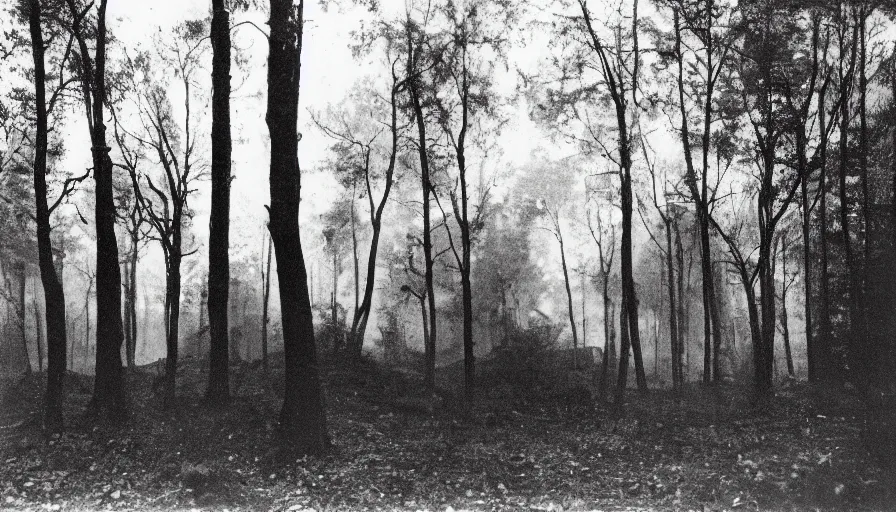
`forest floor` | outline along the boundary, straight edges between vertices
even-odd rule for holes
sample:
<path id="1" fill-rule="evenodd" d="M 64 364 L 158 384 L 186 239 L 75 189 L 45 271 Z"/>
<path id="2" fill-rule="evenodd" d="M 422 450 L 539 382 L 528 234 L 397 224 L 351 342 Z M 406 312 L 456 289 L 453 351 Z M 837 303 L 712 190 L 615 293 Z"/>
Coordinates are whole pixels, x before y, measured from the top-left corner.
<path id="1" fill-rule="evenodd" d="M 151 389 L 158 367 L 145 366 L 128 375 L 130 414 L 120 429 L 94 425 L 81 416 L 89 398 L 91 377 L 71 374 L 67 381 L 67 433 L 49 438 L 42 436 L 37 419 L 42 385 L 40 375 L 4 381 L 0 391 L 0 509 L 39 510 L 377 510 L 896 510 L 896 479 L 868 449 L 863 406 L 846 390 L 820 389 L 801 384 L 783 387 L 771 401 L 759 406 L 750 403 L 748 390 L 730 385 L 712 389 L 690 388 L 679 402 L 666 391 L 640 396 L 632 391 L 625 415 L 617 420 L 580 390 L 538 390 L 524 394 L 499 386 L 483 396 L 466 412 L 451 401 L 421 399 L 417 376 L 383 369 L 371 363 L 352 369 L 324 366 L 327 410 L 333 449 L 324 457 L 298 459 L 279 448 L 275 422 L 280 402 L 282 369 L 273 368 L 267 377 L 259 366 L 243 365 L 231 368 L 236 397 L 228 408 L 209 408 L 201 400 L 206 374 L 197 362 L 187 360 L 179 372 L 179 401 L 173 408 L 163 409 Z"/>

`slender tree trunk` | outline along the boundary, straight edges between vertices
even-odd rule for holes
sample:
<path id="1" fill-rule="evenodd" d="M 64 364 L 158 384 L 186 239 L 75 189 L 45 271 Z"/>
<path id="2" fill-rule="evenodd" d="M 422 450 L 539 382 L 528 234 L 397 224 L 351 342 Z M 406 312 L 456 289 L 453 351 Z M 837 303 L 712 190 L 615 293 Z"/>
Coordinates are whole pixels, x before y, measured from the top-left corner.
<path id="1" fill-rule="evenodd" d="M 421 186 L 423 198 L 423 247 L 425 270 L 426 301 L 428 306 L 429 337 L 425 349 L 424 385 L 430 393 L 435 390 L 435 374 L 437 330 L 437 320 L 434 287 L 433 261 L 431 231 L 431 191 L 429 161 L 427 146 L 426 125 L 419 95 L 419 80 L 415 78 L 408 81 L 418 138 L 417 142 L 421 171 Z M 409 55 L 413 46 L 409 36 Z"/>
<path id="2" fill-rule="evenodd" d="M 862 341 L 857 338 L 860 334 L 859 328 L 859 311 L 858 304 L 859 300 L 857 282 L 857 268 L 855 264 L 851 237 L 850 233 L 849 204 L 847 182 L 849 155 L 848 135 L 849 131 L 849 103 L 848 96 L 841 101 L 840 126 L 839 189 L 839 198 L 840 202 L 839 211 L 846 266 L 849 274 L 848 280 L 850 284 L 849 301 L 850 340 L 848 349 L 849 357 L 853 371 L 857 370 L 860 365 L 859 345 Z M 841 87 L 850 87 L 842 82 L 845 77 L 841 77 Z"/>
<path id="3" fill-rule="evenodd" d="M 231 65 L 230 14 L 226 7 L 226 0 L 212 0 L 212 24 L 210 37 L 213 50 L 212 69 L 212 158 L 211 179 L 212 183 L 209 237 L 208 305 L 210 335 L 209 380 L 206 398 L 213 403 L 226 403 L 230 398 L 229 375 L 229 338 L 228 307 L 230 275 L 229 268 L 229 224 L 232 147 L 230 113 L 230 69 Z"/>
<path id="4" fill-rule="evenodd" d="M 426 299 L 425 295 L 420 295 L 418 298 L 420 302 L 422 323 L 423 329 L 423 335 L 424 347 L 428 346 L 429 342 L 429 337 L 430 335 L 427 322 L 427 316 Z M 429 389 L 426 391 L 430 391 Z"/>
<path id="5" fill-rule="evenodd" d="M 820 132 L 819 152 L 820 166 L 819 187 L 821 192 L 819 208 L 820 278 L 820 307 L 819 334 L 816 343 L 808 347 L 809 371 L 809 380 L 813 382 L 819 380 L 831 378 L 831 346 L 829 280 L 828 248 L 827 161 L 828 132 L 823 128 L 827 125 L 825 120 L 827 112 L 825 102 L 825 96 L 822 91 L 818 98 L 818 108 L 819 124 L 822 128 Z M 810 303 L 808 292 L 806 302 Z"/>
<path id="6" fill-rule="evenodd" d="M 797 127 L 797 155 L 802 178 L 801 185 L 801 199 L 803 250 L 805 307 L 804 308 L 807 355 L 807 363 L 810 381 L 815 381 L 816 376 L 817 354 L 813 329 L 812 306 L 813 297 L 812 290 L 812 264 L 810 247 L 811 242 L 810 237 L 811 211 L 809 200 L 808 184 L 811 177 L 806 154 L 806 134 L 804 125 L 800 123 Z M 789 348 L 789 335 L 785 333 L 785 343 Z M 822 168 L 822 173 L 821 183 L 823 184 L 824 169 Z M 822 123 L 824 118 L 823 113 L 819 113 Z M 820 131 L 825 132 L 824 123 Z"/>
<path id="7" fill-rule="evenodd" d="M 781 253 L 782 271 L 783 277 L 781 293 L 781 313 L 780 320 L 782 328 L 782 334 L 785 352 L 786 362 L 788 374 L 791 378 L 795 378 L 795 369 L 791 351 L 787 304 L 787 272 L 786 265 L 787 261 L 786 253 L 787 243 L 786 239 L 782 237 L 782 248 Z"/>
<path id="8" fill-rule="evenodd" d="M 85 373 L 89 367 L 89 349 L 91 333 L 90 308 L 89 306 L 90 296 L 94 282 L 92 278 L 90 278 L 89 285 L 85 297 L 84 311 L 85 317 L 85 331 L 83 359 Z"/>
<path id="9" fill-rule="evenodd" d="M 16 313 L 21 336 L 21 341 L 23 349 L 27 375 L 31 374 L 33 370 L 28 347 L 26 332 L 26 315 L 27 311 L 26 300 L 26 291 L 27 271 L 24 262 L 17 264 L 18 269 L 19 279 L 18 297 L 19 301 Z"/>
<path id="10" fill-rule="evenodd" d="M 136 349 L 138 332 L 137 319 L 136 294 L 137 280 L 137 266 L 139 257 L 138 234 L 135 228 L 131 235 L 130 261 L 129 268 L 130 272 L 128 276 L 129 284 L 127 288 L 128 294 L 128 310 L 126 314 L 130 317 L 129 323 L 131 331 L 130 336 L 130 346 L 126 349 L 128 367 L 132 368 L 136 366 Z"/>
<path id="11" fill-rule="evenodd" d="M 41 320 L 40 309 L 37 299 L 33 297 L 32 302 L 32 306 L 36 332 L 36 343 L 38 362 L 38 369 L 41 374 L 44 370 L 43 364 L 44 360 L 43 329 L 43 325 Z"/>
<path id="12" fill-rule="evenodd" d="M 268 372 L 268 334 L 269 312 L 270 284 L 270 279 L 272 255 L 272 239 L 268 237 L 267 254 L 266 269 L 264 273 L 263 311 L 262 318 L 262 361 L 265 372 Z"/>
<path id="13" fill-rule="evenodd" d="M 568 304 L 568 312 L 573 341 L 573 356 L 572 358 L 574 371 L 578 369 L 577 360 L 578 339 L 576 325 L 574 317 L 574 308 L 569 278 L 567 265 L 565 257 L 565 250 L 562 235 L 559 228 L 559 218 L 558 225 L 557 237 L 560 243 L 561 259 Z"/>
<path id="14" fill-rule="evenodd" d="M 584 271 L 581 275 L 581 291 L 582 289 L 581 298 L 582 324 L 582 347 L 584 348 L 587 346 L 586 333 L 586 283 Z"/>
<path id="15" fill-rule="evenodd" d="M 465 390 L 465 397 L 468 404 L 472 402 L 475 386 L 475 363 L 473 333 L 472 302 L 472 291 L 470 278 L 471 248 L 471 243 L 469 229 L 462 229 L 463 259 L 464 263 L 461 271 L 462 287 L 463 329 Z"/>
<path id="16" fill-rule="evenodd" d="M 130 272 L 129 257 L 122 266 L 124 279 L 123 286 L 124 304 L 123 315 L 123 322 L 124 342 L 126 366 L 128 370 L 132 370 L 132 360 L 130 352 L 132 344 L 132 339 L 131 316 L 130 312 L 131 308 L 130 303 L 131 298 L 130 285 Z"/>
<path id="17" fill-rule="evenodd" d="M 176 392 L 176 378 L 179 350 L 179 327 L 181 280 L 181 260 L 179 235 L 175 235 L 174 247 L 171 253 L 167 275 L 166 292 L 166 302 L 168 307 L 166 341 L 166 376 L 165 399 L 166 405 L 172 405 Z"/>
<path id="18" fill-rule="evenodd" d="M 337 308 L 338 304 L 337 298 L 338 288 L 338 278 L 340 271 L 339 266 L 338 253 L 334 244 L 333 249 L 333 288 L 331 294 L 331 319 L 334 353 L 338 353 L 340 351 L 342 344 L 342 333 L 338 326 L 338 312 Z"/>
<path id="19" fill-rule="evenodd" d="M 602 276 L 603 280 L 603 287 L 602 291 L 603 307 L 604 347 L 602 358 L 602 364 L 598 386 L 599 394 L 601 403 L 606 402 L 608 384 L 611 367 L 615 370 L 615 340 L 612 334 L 612 328 L 613 316 L 611 312 L 611 303 L 608 292 L 609 286 L 609 274 L 604 272 Z M 603 269 L 603 261 L 601 263 Z"/>
<path id="20" fill-rule="evenodd" d="M 773 382 L 774 344 L 776 317 L 774 277 L 773 262 L 774 256 L 772 249 L 773 226 L 763 225 L 760 229 L 759 264 L 758 276 L 760 291 L 760 337 L 761 343 L 758 351 L 761 358 L 755 372 L 757 392 L 761 395 L 767 395 L 772 392 Z M 760 224 L 768 223 L 771 218 L 771 205 L 759 198 Z M 773 168 L 767 159 L 766 173 L 770 175 Z M 759 193 L 760 197 L 771 197 L 769 193 Z"/>
<path id="21" fill-rule="evenodd" d="M 74 319 L 68 319 L 68 329 L 65 331 L 67 339 L 71 333 L 70 339 L 71 339 L 67 352 L 68 360 L 68 364 L 66 370 L 74 372 L 75 368 L 74 366 L 75 340 L 74 334 L 75 330 L 75 326 Z M 49 332 L 48 334 L 48 340 L 49 338 Z M 48 375 L 50 370 L 48 369 Z"/>
<path id="22" fill-rule="evenodd" d="M 685 382 L 684 361 L 684 354 L 687 344 L 687 310 L 685 300 L 684 269 L 684 253 L 678 221 L 677 217 L 675 223 L 675 228 L 676 260 L 678 269 L 677 280 L 677 287 L 678 307 L 677 316 L 678 348 L 677 359 L 675 363 L 679 374 L 680 384 L 683 388 Z"/>
<path id="23" fill-rule="evenodd" d="M 891 259 L 891 263 L 896 269 L 896 127 L 891 127 L 891 152 L 890 159 L 892 184 L 891 185 Z M 893 51 L 894 56 L 891 62 L 891 105 L 890 103 L 891 112 L 896 112 L 896 45 Z M 896 341 L 891 339 L 889 356 L 890 366 L 890 373 L 891 379 L 896 378 Z M 896 294 L 896 276 L 891 272 L 891 293 Z"/>
<path id="24" fill-rule="evenodd" d="M 380 219 L 376 219 L 376 222 L 372 224 L 372 234 L 371 245 L 368 260 L 368 264 L 363 299 L 357 316 L 353 323 L 352 345 L 354 352 L 354 357 L 359 358 L 363 351 L 363 343 L 370 311 L 372 304 L 372 299 L 375 282 L 375 273 L 379 238 L 381 230 Z"/>
<path id="25" fill-rule="evenodd" d="M 269 41 L 267 122 L 271 140 L 270 183 L 271 202 L 269 227 L 276 255 L 281 305 L 285 360 L 284 372 L 285 384 L 284 402 L 280 415 L 280 426 L 286 440 L 300 453 L 320 453 L 326 449 L 328 442 L 323 396 L 318 371 L 313 320 L 298 221 L 300 194 L 300 171 L 297 153 L 297 123 L 303 26 L 303 1 L 294 7 L 292 0 L 270 0 L 270 37 Z"/>
<path id="26" fill-rule="evenodd" d="M 360 269 L 358 252 L 357 229 L 355 219 L 355 200 L 356 194 L 355 185 L 353 182 L 353 190 L 351 204 L 351 221 L 352 241 L 353 259 L 354 281 L 354 317 L 358 318 L 360 311 Z"/>
<path id="27" fill-rule="evenodd" d="M 626 296 L 622 298 L 620 310 L 620 338 L 621 344 L 618 363 L 618 367 L 617 386 L 615 392 L 615 397 L 614 406 L 618 411 L 623 407 L 625 391 L 627 386 L 629 361 L 631 349 L 629 316 L 628 317 Z"/>
<path id="28" fill-rule="evenodd" d="M 399 136 L 397 102 L 398 85 L 393 82 L 390 98 L 391 118 L 391 149 L 388 166 L 385 172 L 385 185 L 383 193 L 378 205 L 374 210 L 373 198 L 369 196 L 371 212 L 371 225 L 373 230 L 368 258 L 368 266 L 363 299 L 360 308 L 357 308 L 357 272 L 358 268 L 357 253 L 355 251 L 356 291 L 356 313 L 352 323 L 351 336 L 356 358 L 361 357 L 366 329 L 372 307 L 372 303 L 375 281 L 376 262 L 378 251 L 379 237 L 381 233 L 382 218 L 393 183 L 393 174 L 398 152 Z M 372 193 L 370 185 L 370 178 L 369 174 L 364 177 L 367 181 L 368 195 Z M 352 209 L 352 226 L 354 239 L 354 209 Z M 368 166 L 365 172 L 369 172 Z M 354 208 L 354 199 L 352 204 Z"/>
<path id="29" fill-rule="evenodd" d="M 862 196 L 861 203 L 864 231 L 862 265 L 855 278 L 857 282 L 854 286 L 857 301 L 856 308 L 859 317 L 854 320 L 858 325 L 858 340 L 860 344 L 858 352 L 865 367 L 856 368 L 865 374 L 865 381 L 874 381 L 879 375 L 879 367 L 875 362 L 875 350 L 868 327 L 868 305 L 866 301 L 869 282 L 869 270 L 871 266 L 871 246 L 873 238 L 873 224 L 869 201 L 868 154 L 867 92 L 868 82 L 866 70 L 867 53 L 866 46 L 866 21 L 869 14 L 863 2 L 858 12 L 859 52 L 859 118 L 860 122 L 859 145 L 859 174 Z"/>
<path id="30" fill-rule="evenodd" d="M 208 290 L 207 285 L 208 281 L 206 276 L 202 283 L 202 288 L 200 292 L 199 317 L 199 334 L 197 346 L 197 360 L 201 360 L 202 356 L 204 353 L 204 348 L 202 342 L 202 338 L 207 330 L 208 329 L 207 318 L 207 310 Z"/>
<path id="31" fill-rule="evenodd" d="M 749 277 L 746 269 L 741 266 L 739 272 L 747 301 L 748 319 L 750 328 L 753 357 L 753 363 L 757 376 L 762 374 L 765 368 L 764 359 L 764 353 L 759 312 L 757 308 L 755 293 L 753 289 L 753 285 Z M 762 377 L 756 377 L 761 381 Z M 769 381 L 771 377 L 769 374 Z"/>
<path id="32" fill-rule="evenodd" d="M 678 326 L 676 296 L 676 285 L 675 272 L 673 260 L 673 246 L 672 227 L 671 222 L 666 221 L 666 246 L 665 257 L 667 280 L 667 287 L 669 303 L 670 347 L 670 353 L 672 361 L 672 371 L 673 389 L 678 392 L 681 387 L 681 380 L 678 365 L 680 349 L 679 344 Z"/>

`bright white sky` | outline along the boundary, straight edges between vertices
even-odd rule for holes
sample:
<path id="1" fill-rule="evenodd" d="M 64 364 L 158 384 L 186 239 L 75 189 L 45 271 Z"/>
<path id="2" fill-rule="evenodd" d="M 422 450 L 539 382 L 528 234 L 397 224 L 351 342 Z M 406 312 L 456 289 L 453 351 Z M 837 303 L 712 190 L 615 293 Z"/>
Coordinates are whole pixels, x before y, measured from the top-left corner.
<path id="1" fill-rule="evenodd" d="M 303 219 L 314 219 L 324 211 L 335 196 L 334 182 L 328 172 L 318 172 L 328 155 L 329 140 L 311 123 L 308 109 L 319 112 L 340 102 L 354 83 L 376 68 L 369 62 L 359 62 L 353 58 L 348 47 L 352 34 L 370 14 L 346 1 L 324 11 L 319 1 L 308 1 L 305 6 L 306 28 L 303 52 L 300 115 L 300 130 L 304 136 L 299 148 L 303 172 Z M 255 28 L 243 24 L 235 33 L 233 41 L 250 54 L 249 80 L 233 92 L 234 186 L 232 202 L 234 229 L 232 237 L 248 236 L 253 240 L 251 250 L 256 250 L 254 239 L 261 238 L 261 227 L 266 217 L 264 206 L 269 198 L 267 128 L 264 122 L 267 42 Z M 126 48 L 148 46 L 154 33 L 167 29 L 183 20 L 200 18 L 209 14 L 210 0 L 155 0 L 149 3 L 126 0 L 109 0 L 107 16 L 111 30 Z M 507 165 L 519 164 L 529 158 L 529 149 L 550 144 L 545 135 L 528 117 L 524 109 L 518 108 L 504 132 L 499 147 Z M 67 141 L 83 140 L 84 144 L 67 144 L 66 167 L 76 169 L 89 166 L 89 145 L 83 119 L 79 108 L 67 123 Z M 197 213 L 193 231 L 202 239 L 207 235 L 207 183 L 192 204 Z M 250 20 L 266 31 L 266 13 L 234 13 L 233 22 Z M 404 9 L 404 0 L 383 0 L 380 5 L 385 11 L 398 13 Z M 532 61 L 532 48 L 518 51 L 511 57 Z M 182 96 L 178 88 L 171 91 L 175 108 L 179 108 Z M 242 80 L 239 70 L 233 68 L 233 87 L 237 87 Z M 506 90 L 511 91 L 516 84 L 507 79 Z M 202 137 L 209 138 L 208 127 L 203 127 Z M 206 146 L 204 158 L 211 159 Z M 378 58 L 375 54 L 368 61 Z"/>

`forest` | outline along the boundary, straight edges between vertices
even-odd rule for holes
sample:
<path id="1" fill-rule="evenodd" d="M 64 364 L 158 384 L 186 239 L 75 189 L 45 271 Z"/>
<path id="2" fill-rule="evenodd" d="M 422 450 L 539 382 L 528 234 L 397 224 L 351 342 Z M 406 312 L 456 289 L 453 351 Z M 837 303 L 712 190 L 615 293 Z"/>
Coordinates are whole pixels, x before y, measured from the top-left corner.
<path id="1" fill-rule="evenodd" d="M 888 0 L 371 0 L 169 0 L 0 0 L 0 486 L 0 509 L 23 510 L 788 510 L 893 510 L 896 499 L 896 3 Z"/>

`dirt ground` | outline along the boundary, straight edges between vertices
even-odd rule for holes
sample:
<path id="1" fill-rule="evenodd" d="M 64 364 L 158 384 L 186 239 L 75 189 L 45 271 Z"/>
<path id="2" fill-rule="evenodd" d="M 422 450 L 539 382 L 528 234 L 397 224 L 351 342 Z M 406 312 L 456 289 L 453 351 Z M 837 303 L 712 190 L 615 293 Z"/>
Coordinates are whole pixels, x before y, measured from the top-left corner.
<path id="1" fill-rule="evenodd" d="M 128 375 L 130 413 L 120 429 L 95 424 L 81 416 L 93 385 L 90 377 L 72 374 L 67 381 L 67 433 L 44 438 L 37 420 L 42 388 L 41 376 L 5 380 L 0 416 L 0 509 L 22 510 L 462 510 L 896 510 L 896 483 L 890 462 L 866 427 L 863 405 L 848 391 L 797 384 L 783 387 L 771 402 L 752 405 L 748 389 L 730 385 L 713 389 L 690 388 L 680 401 L 667 392 L 631 393 L 625 416 L 617 420 L 583 393 L 516 393 L 512 388 L 486 391 L 469 411 L 455 405 L 449 393 L 438 399 L 422 399 L 415 376 L 382 369 L 370 362 L 355 368 L 324 367 L 329 426 L 333 447 L 328 456 L 300 459 L 279 447 L 275 421 L 282 391 L 281 370 L 273 367 L 267 377 L 259 366 L 243 365 L 232 368 L 235 398 L 229 408 L 213 409 L 200 400 L 206 378 L 203 365 L 187 360 L 180 370 L 179 403 L 166 411 L 151 391 L 158 368 L 145 366 Z"/>

